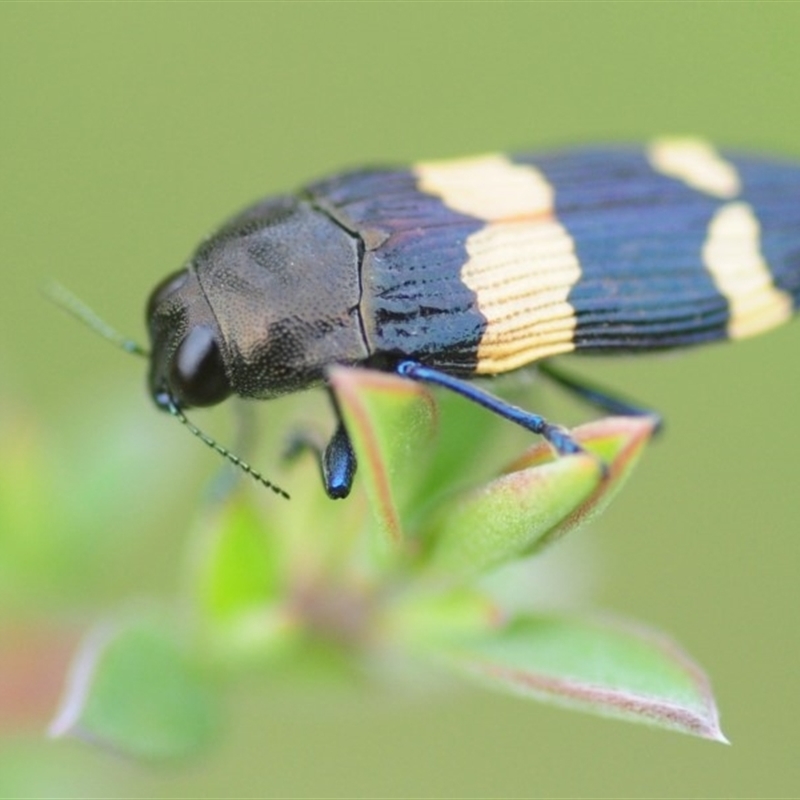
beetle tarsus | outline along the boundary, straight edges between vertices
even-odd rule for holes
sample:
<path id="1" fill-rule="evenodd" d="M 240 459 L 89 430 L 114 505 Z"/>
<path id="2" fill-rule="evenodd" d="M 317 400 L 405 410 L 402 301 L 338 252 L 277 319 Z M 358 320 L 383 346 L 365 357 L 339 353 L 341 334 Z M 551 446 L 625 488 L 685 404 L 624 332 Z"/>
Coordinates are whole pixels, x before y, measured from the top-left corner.
<path id="1" fill-rule="evenodd" d="M 294 433 L 284 450 L 283 459 L 293 460 L 305 452 L 310 452 L 317 461 L 326 493 L 332 499 L 342 499 L 349 496 L 356 470 L 357 462 L 350 440 L 343 423 L 339 422 L 335 431 L 329 442 L 323 446 L 321 439 L 315 432 L 308 430 L 300 430 Z"/>
<path id="2" fill-rule="evenodd" d="M 323 482 L 328 496 L 333 499 L 343 499 L 349 495 L 356 470 L 357 463 L 355 454 L 344 425 L 340 421 L 335 432 L 325 449 L 321 459 Z"/>

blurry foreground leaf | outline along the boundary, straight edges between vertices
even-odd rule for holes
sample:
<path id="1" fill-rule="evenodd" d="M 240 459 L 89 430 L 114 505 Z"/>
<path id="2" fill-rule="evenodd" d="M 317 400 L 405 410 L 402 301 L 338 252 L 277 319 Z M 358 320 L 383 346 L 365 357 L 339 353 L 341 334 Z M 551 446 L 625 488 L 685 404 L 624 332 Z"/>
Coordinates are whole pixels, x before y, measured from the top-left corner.
<path id="1" fill-rule="evenodd" d="M 637 417 L 608 417 L 588 423 L 573 429 L 572 434 L 587 450 L 600 458 L 606 466 L 607 474 L 588 500 L 574 509 L 548 537 L 538 543 L 542 545 L 580 525 L 586 524 L 604 510 L 624 485 L 636 465 L 641 454 L 656 430 L 656 421 L 653 417 L 641 416 Z M 555 457 L 550 447 L 541 441 L 505 468 L 506 473 L 551 462 Z"/>
<path id="2" fill-rule="evenodd" d="M 328 376 L 339 403 L 341 412 L 358 458 L 359 479 L 363 482 L 378 523 L 377 530 L 383 539 L 377 543 L 379 549 L 393 549 L 399 546 L 404 537 L 398 505 L 411 491 L 412 486 L 424 472 L 419 461 L 430 449 L 430 442 L 434 434 L 435 408 L 432 397 L 420 384 L 384 373 L 354 368 L 336 367 L 329 370 Z"/>
<path id="3" fill-rule="evenodd" d="M 677 646 L 665 637 L 618 623 L 530 616 L 517 619 L 509 625 L 477 638 L 443 648 L 441 654 L 449 665 L 493 687 L 533 698 L 603 715 L 645 723 L 722 742 L 727 742 L 719 727 L 718 714 L 706 675 Z"/>
<path id="4" fill-rule="evenodd" d="M 248 495 L 236 493 L 222 501 L 204 507 L 193 532 L 194 551 L 189 579 L 189 590 L 192 594 L 194 621 L 193 639 L 201 641 L 209 660 L 234 666 L 274 658 L 292 644 L 293 632 L 285 611 L 282 607 L 288 577 L 286 573 L 286 556 L 281 547 L 282 543 L 266 525 Z"/>
<path id="5" fill-rule="evenodd" d="M 201 573 L 196 581 L 199 603 L 205 616 L 209 618 L 227 619 L 246 614 L 268 602 L 276 596 L 282 579 L 279 543 L 265 532 L 260 516 L 248 502 L 233 497 L 213 508 L 206 509 L 202 524 L 203 529 L 196 532 L 199 547 L 203 550 L 202 557 L 198 556 Z"/>
<path id="6" fill-rule="evenodd" d="M 615 417 L 575 428 L 573 435 L 594 457 L 587 455 L 557 457 L 546 443 L 537 444 L 506 469 L 506 474 L 484 486 L 451 498 L 439 508 L 433 525 L 424 529 L 424 537 L 432 549 L 430 564 L 434 569 L 469 576 L 530 553 L 605 508 L 629 475 L 641 451 L 653 432 L 653 421 L 646 418 L 623 418 Z"/>
<path id="7" fill-rule="evenodd" d="M 587 500 L 601 482 L 601 465 L 590 456 L 577 455 L 562 458 L 547 464 L 502 476 L 484 487 L 469 493 L 455 502 L 448 503 L 444 512 L 440 512 L 438 525 L 427 533 L 434 542 L 430 564 L 433 568 L 445 573 L 471 576 L 531 550 L 538 541 Z"/>
<path id="8" fill-rule="evenodd" d="M 76 657 L 61 708 L 50 728 L 51 735 L 75 737 L 125 755 L 148 759 L 181 758 L 209 742 L 217 720 L 214 699 L 195 668 L 178 646 L 174 632 L 164 625 L 144 617 L 98 627 L 88 636 Z"/>
<path id="9" fill-rule="evenodd" d="M 329 379 L 359 462 L 353 498 L 335 502 L 324 496 L 310 462 L 302 473 L 307 486 L 294 502 L 277 505 L 274 497 L 245 483 L 208 496 L 190 536 L 185 580 L 175 603 L 181 614 L 125 616 L 92 632 L 78 653 L 62 706 L 50 729 L 54 735 L 75 737 L 136 758 L 163 759 L 199 752 L 215 732 L 217 688 L 249 672 L 281 679 L 362 681 L 383 668 L 392 676 L 411 660 L 429 665 L 432 658 L 493 687 L 603 715 L 632 719 L 724 742 L 707 679 L 675 645 L 650 633 L 612 622 L 539 616 L 486 589 L 487 573 L 528 557 L 603 509 L 624 483 L 653 432 L 652 419 L 608 418 L 572 431 L 588 452 L 560 458 L 540 442 L 483 485 L 475 487 L 475 472 L 490 472 L 485 453 L 498 421 L 485 412 L 460 430 L 465 442 L 461 457 L 431 458 L 437 419 L 433 398 L 418 384 L 382 373 L 339 367 L 330 370 Z M 23 435 L 15 452 L 24 469 L 6 468 L 6 479 L 17 488 L 10 500 L 0 492 L 0 518 L 15 528 L 6 546 L 18 563 L 50 560 L 25 530 L 58 530 L 59 510 L 48 524 L 36 520 L 36 468 L 26 460 L 33 450 Z M 91 525 L 92 499 L 83 504 Z"/>

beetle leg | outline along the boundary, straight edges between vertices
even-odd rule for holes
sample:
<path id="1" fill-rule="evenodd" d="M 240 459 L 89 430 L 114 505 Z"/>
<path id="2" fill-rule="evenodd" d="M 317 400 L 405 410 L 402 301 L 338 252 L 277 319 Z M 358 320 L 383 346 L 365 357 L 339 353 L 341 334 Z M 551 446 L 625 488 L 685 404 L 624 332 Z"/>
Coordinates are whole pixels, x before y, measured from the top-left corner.
<path id="1" fill-rule="evenodd" d="M 357 462 L 348 434 L 334 403 L 334 408 L 337 415 L 337 427 L 328 443 L 324 446 L 319 436 L 310 430 L 302 430 L 295 433 L 289 442 L 284 454 L 285 458 L 292 459 L 304 451 L 310 451 L 315 457 L 319 465 L 322 481 L 326 492 L 331 499 L 343 499 L 349 495 L 356 470 Z"/>
<path id="2" fill-rule="evenodd" d="M 644 408 L 612 394 L 594 384 L 586 382 L 560 370 L 547 363 L 541 363 L 537 366 L 541 373 L 553 381 L 590 404 L 604 411 L 625 416 L 636 416 L 651 417 L 655 422 L 657 432 L 663 428 L 663 420 L 659 413 L 651 409 Z"/>
<path id="3" fill-rule="evenodd" d="M 505 401 L 474 385 L 413 361 L 403 360 L 396 367 L 396 373 L 413 380 L 436 385 L 446 388 L 496 413 L 507 420 L 514 422 L 532 432 L 543 436 L 557 452 L 563 455 L 585 452 L 564 427 L 549 422 L 544 418 Z"/>
<path id="4" fill-rule="evenodd" d="M 333 499 L 342 499 L 349 495 L 356 470 L 357 463 L 355 453 L 344 425 L 340 420 L 332 437 L 325 448 L 320 461 L 323 482 L 328 496 Z"/>

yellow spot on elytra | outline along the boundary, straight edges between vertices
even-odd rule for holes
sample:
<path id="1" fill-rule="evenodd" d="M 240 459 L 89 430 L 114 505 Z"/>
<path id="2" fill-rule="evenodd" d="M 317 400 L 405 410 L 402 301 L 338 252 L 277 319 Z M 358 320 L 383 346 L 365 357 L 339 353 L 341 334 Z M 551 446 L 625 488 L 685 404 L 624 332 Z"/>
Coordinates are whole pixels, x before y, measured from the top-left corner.
<path id="1" fill-rule="evenodd" d="M 653 169 L 663 174 L 680 180 L 693 188 L 708 194 L 725 199 L 732 199 L 741 192 L 741 184 L 738 173 L 734 165 L 723 159 L 711 145 L 703 140 L 694 138 L 666 138 L 653 141 L 647 149 L 648 160 Z"/>
<path id="2" fill-rule="evenodd" d="M 760 226 L 751 206 L 743 201 L 723 205 L 712 218 L 702 252 L 703 262 L 711 275 L 717 288 L 727 298 L 729 305 L 728 337 L 735 339 L 743 338 L 757 334 L 781 324 L 791 318 L 793 306 L 792 297 L 775 287 L 768 266 L 762 256 L 760 246 Z"/>
<path id="3" fill-rule="evenodd" d="M 490 154 L 476 157 L 443 161 L 422 162 L 415 165 L 413 170 L 418 182 L 417 186 L 420 191 L 439 197 L 445 205 L 455 211 L 488 221 L 495 221 L 523 217 L 534 217 L 553 212 L 553 189 L 541 172 L 532 166 L 512 163 L 507 157 L 497 154 Z"/>

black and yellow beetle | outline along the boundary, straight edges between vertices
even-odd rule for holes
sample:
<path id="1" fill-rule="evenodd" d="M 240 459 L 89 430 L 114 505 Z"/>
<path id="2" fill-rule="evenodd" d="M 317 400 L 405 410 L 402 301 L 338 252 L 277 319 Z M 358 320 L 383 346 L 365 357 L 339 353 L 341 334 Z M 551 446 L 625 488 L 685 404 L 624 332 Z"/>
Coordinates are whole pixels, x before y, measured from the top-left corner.
<path id="1" fill-rule="evenodd" d="M 580 449 L 566 430 L 493 396 L 466 379 L 503 373 L 564 353 L 648 352 L 754 335 L 787 321 L 800 301 L 800 166 L 775 160 L 721 151 L 698 139 L 662 139 L 644 147 L 602 146 L 512 156 L 499 154 L 415 164 L 408 168 L 368 169 L 344 173 L 312 184 L 293 195 L 265 199 L 235 216 L 198 248 L 185 267 L 155 288 L 146 310 L 151 343 L 149 386 L 156 404 L 187 422 L 181 409 L 216 404 L 232 394 L 250 398 L 269 398 L 323 384 L 331 364 L 362 365 L 449 388 L 544 436 L 562 454 Z M 329 445 L 318 452 L 326 490 L 332 498 L 349 494 L 356 462 L 341 419 Z M 544 365 L 546 373 L 604 409 L 638 413 L 634 407 L 581 384 Z"/>

